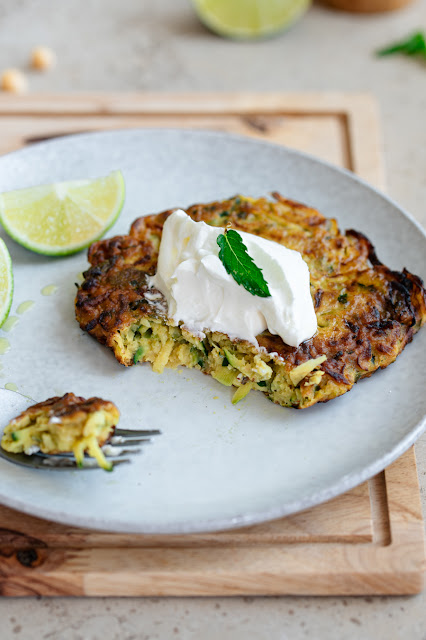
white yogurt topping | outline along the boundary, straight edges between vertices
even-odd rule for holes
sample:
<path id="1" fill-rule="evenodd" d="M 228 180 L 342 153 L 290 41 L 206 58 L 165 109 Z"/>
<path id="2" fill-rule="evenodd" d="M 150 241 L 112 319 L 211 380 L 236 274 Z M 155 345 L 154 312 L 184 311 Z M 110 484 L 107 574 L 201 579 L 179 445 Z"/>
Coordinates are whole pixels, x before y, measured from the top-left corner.
<path id="1" fill-rule="evenodd" d="M 310 291 L 309 270 L 300 253 L 252 234 L 238 231 L 256 265 L 261 268 L 272 296 L 265 298 L 253 295 L 235 281 L 227 272 L 218 256 L 219 250 L 216 239 L 225 229 L 210 226 L 203 222 L 194 222 L 182 209 L 172 213 L 164 224 L 156 275 L 151 280 L 151 284 L 161 291 L 167 299 L 169 316 L 177 323 L 182 322 L 189 331 L 199 333 L 206 330 L 223 332 L 232 339 L 239 338 L 258 345 L 256 337 L 266 329 L 282 338 L 285 343 L 295 347 L 316 333 L 317 323 Z"/>

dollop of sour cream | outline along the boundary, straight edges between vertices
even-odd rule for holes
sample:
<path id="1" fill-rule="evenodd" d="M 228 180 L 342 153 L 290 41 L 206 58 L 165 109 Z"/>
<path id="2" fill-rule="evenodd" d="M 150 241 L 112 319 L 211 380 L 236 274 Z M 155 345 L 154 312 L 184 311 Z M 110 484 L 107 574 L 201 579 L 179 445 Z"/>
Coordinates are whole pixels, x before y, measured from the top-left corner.
<path id="1" fill-rule="evenodd" d="M 232 339 L 244 339 L 258 346 L 256 336 L 267 329 L 273 334 L 279 335 L 286 344 L 296 347 L 305 340 L 313 336 L 317 329 L 317 322 L 310 291 L 309 270 L 300 253 L 252 234 L 238 231 L 256 265 L 261 269 L 272 296 L 265 298 L 253 295 L 235 281 L 227 272 L 219 257 L 218 235 L 224 233 L 224 229 L 193 221 L 183 210 L 175 210 L 164 223 L 156 274 L 151 280 L 151 285 L 161 291 L 167 300 L 169 317 L 177 323 L 181 323 L 190 331 L 200 334 L 206 330 L 222 332 Z"/>

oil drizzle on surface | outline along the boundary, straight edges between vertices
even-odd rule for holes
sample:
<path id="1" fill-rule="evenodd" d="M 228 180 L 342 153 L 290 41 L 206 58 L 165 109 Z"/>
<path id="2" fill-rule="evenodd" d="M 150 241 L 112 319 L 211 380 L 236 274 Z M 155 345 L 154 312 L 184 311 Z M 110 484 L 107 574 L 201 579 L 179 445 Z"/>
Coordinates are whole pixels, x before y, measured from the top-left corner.
<path id="1" fill-rule="evenodd" d="M 3 324 L 1 328 L 2 330 L 7 332 L 11 331 L 14 327 L 19 321 L 19 318 L 16 316 L 9 316 L 5 322 Z"/>
<path id="2" fill-rule="evenodd" d="M 0 355 L 7 353 L 10 349 L 10 345 L 9 341 L 5 338 L 0 338 Z"/>
<path id="3" fill-rule="evenodd" d="M 57 291 L 58 287 L 57 285 L 52 284 L 46 286 L 41 289 L 41 294 L 45 296 L 49 296 L 54 294 Z"/>
<path id="4" fill-rule="evenodd" d="M 17 391 L 18 389 L 17 385 L 15 383 L 11 382 L 10 383 L 6 383 L 4 388 L 11 391 Z"/>
<path id="5" fill-rule="evenodd" d="M 28 311 L 29 310 L 34 306 L 34 301 L 30 300 L 29 300 L 21 303 L 17 308 L 17 313 L 21 315 Z"/>

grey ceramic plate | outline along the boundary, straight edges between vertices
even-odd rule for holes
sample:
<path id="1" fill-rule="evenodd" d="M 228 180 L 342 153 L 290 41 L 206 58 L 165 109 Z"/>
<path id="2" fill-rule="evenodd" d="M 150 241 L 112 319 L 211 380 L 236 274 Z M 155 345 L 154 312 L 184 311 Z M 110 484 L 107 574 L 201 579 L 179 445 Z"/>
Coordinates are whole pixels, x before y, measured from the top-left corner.
<path id="1" fill-rule="evenodd" d="M 259 393 L 253 393 L 235 407 L 231 405 L 231 391 L 198 371 L 167 371 L 159 377 L 147 365 L 125 369 L 116 362 L 112 354 L 80 330 L 72 313 L 76 278 L 87 266 L 85 253 L 69 258 L 49 259 L 30 253 L 3 236 L 11 252 L 15 271 L 15 293 L 13 310 L 26 299 L 36 302 L 9 334 L 0 333 L 11 342 L 11 350 L 1 358 L 2 385 L 13 381 L 20 392 L 38 400 L 71 390 L 80 395 L 99 395 L 116 402 L 122 413 L 121 427 L 161 428 L 163 434 L 132 463 L 109 474 L 102 471 L 33 472 L 0 461 L 0 502 L 52 520 L 104 530 L 165 533 L 215 530 L 265 521 L 309 507 L 344 492 L 384 468 L 412 444 L 423 430 L 426 407 L 425 329 L 406 349 L 395 364 L 356 385 L 352 391 L 332 402 L 301 411 L 287 410 L 274 405 Z M 124 174 L 128 191 L 124 211 L 110 234 L 125 233 L 135 217 L 175 206 L 185 206 L 242 193 L 256 197 L 277 189 L 291 198 L 314 205 L 326 215 L 337 217 L 342 228 L 357 228 L 369 236 L 375 244 L 380 258 L 388 265 L 425 276 L 426 237 L 420 227 L 393 202 L 353 176 L 295 151 L 238 137 L 207 132 L 160 130 L 131 130 L 73 136 L 35 146 L 0 158 L 0 191 L 47 182 L 101 175 L 120 167 Z M 57 294 L 47 297 L 40 294 L 42 287 L 56 283 Z"/>

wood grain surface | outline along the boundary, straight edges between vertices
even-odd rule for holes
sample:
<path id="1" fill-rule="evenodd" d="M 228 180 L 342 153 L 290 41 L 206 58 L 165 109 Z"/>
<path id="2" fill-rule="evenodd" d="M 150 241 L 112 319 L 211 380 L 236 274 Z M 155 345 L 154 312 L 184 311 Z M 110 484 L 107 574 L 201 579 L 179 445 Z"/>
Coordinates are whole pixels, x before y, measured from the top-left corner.
<path id="1" fill-rule="evenodd" d="M 257 595 L 302 594 L 307 595 L 408 594 L 422 590 L 425 565 L 423 524 L 414 452 L 412 448 L 383 472 L 362 485 L 327 503 L 276 521 L 241 529 L 214 533 L 166 536 L 119 534 L 91 531 L 44 521 L 0 506 L 0 594 L 6 596 L 47 595 L 127 596 L 144 595 Z M 207 128 L 238 133 L 300 149 L 356 172 L 371 183 L 383 188 L 384 180 L 376 103 L 371 97 L 358 94 L 120 94 L 46 95 L 21 97 L 5 96 L 0 98 L 0 154 L 35 142 L 77 132 L 130 127 L 178 127 Z"/>

